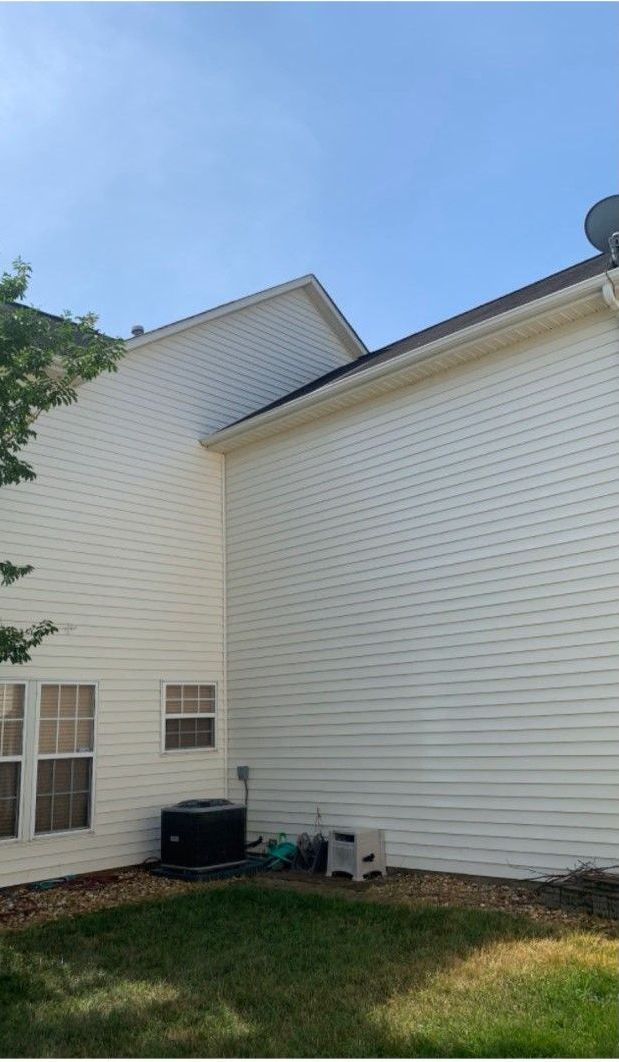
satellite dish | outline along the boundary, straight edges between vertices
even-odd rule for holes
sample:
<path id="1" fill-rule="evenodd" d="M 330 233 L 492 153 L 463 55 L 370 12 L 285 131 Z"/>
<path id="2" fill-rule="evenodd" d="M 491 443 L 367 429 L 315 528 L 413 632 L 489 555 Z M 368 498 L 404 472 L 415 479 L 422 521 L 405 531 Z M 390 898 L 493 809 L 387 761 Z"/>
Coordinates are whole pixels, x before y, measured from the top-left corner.
<path id="1" fill-rule="evenodd" d="M 619 236 L 619 195 L 612 195 L 601 200 L 590 209 L 586 217 L 584 225 L 586 235 L 590 243 L 600 252 L 606 252 L 611 251 L 614 260 Z"/>

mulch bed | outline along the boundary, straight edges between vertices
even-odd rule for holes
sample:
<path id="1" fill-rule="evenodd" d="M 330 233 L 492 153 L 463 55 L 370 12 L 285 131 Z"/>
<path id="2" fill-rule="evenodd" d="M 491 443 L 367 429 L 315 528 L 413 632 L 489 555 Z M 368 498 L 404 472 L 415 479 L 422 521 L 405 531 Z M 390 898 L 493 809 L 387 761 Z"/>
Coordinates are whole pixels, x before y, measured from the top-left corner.
<path id="1" fill-rule="evenodd" d="M 125 869 L 111 873 L 79 876 L 53 887 L 40 890 L 27 885 L 0 890 L 0 929 L 7 928 L 13 929 L 119 905 L 136 903 L 191 891 L 196 888 L 195 884 L 154 877 L 144 867 Z"/>
<path id="2" fill-rule="evenodd" d="M 350 899 L 415 906 L 429 905 L 442 907 L 447 906 L 505 911 L 555 925 L 618 935 L 619 929 L 616 922 L 582 912 L 549 909 L 541 900 L 534 886 L 524 882 L 510 883 L 415 871 L 391 870 L 386 879 L 372 879 L 359 885 L 342 878 L 328 878 L 293 872 L 270 873 L 260 876 L 260 884 L 346 897 Z M 44 890 L 23 886 L 0 890 L 0 928 L 14 929 L 119 905 L 130 904 L 211 888 L 227 887 L 231 882 L 192 883 L 152 876 L 144 866 L 78 877 Z"/>

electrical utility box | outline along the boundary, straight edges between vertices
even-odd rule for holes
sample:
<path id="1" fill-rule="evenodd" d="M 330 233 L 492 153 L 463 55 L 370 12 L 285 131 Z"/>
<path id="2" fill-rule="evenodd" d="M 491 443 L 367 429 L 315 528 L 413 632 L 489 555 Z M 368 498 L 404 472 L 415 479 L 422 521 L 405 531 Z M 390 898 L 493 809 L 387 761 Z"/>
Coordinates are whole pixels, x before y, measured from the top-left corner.
<path id="1" fill-rule="evenodd" d="M 246 806 L 223 799 L 185 800 L 175 805 L 163 808 L 161 812 L 161 861 L 164 866 L 184 869 L 203 870 L 234 865 L 245 861 L 246 827 Z"/>
<path id="2" fill-rule="evenodd" d="M 330 831 L 328 840 L 327 877 L 339 872 L 350 874 L 354 881 L 363 881 L 366 875 L 377 872 L 386 877 L 386 864 L 384 834 L 383 830 L 365 829 L 339 829 Z"/>

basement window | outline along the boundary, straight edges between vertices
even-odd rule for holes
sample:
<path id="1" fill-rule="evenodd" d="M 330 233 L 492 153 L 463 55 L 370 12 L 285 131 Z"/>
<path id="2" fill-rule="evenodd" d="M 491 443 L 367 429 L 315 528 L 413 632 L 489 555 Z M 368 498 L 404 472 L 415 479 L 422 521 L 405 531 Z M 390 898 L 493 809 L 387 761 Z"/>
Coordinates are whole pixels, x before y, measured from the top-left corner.
<path id="1" fill-rule="evenodd" d="M 172 684 L 164 683 L 163 697 L 164 707 L 164 751 L 215 748 L 215 739 L 216 687 L 212 684 L 192 684 L 186 683 Z"/>
<path id="2" fill-rule="evenodd" d="M 96 694 L 95 684 L 64 683 L 60 684 L 42 684 L 40 696 L 36 793 L 35 834 L 90 828 L 91 822 Z"/>
<path id="3" fill-rule="evenodd" d="M 25 683 L 0 682 L 0 840 L 18 837 L 19 823 L 19 812 L 23 759 L 23 740 L 25 705 Z"/>

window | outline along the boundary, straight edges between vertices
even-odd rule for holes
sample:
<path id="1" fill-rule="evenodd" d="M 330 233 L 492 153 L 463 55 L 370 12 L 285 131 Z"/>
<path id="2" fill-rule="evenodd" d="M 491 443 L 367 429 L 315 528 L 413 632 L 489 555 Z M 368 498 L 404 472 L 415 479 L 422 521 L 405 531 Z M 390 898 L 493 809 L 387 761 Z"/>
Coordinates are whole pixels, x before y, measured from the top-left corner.
<path id="1" fill-rule="evenodd" d="M 22 772 L 23 740 L 25 705 L 25 683 L 0 682 L 0 839 L 17 837 L 19 825 L 19 809 Z"/>
<path id="2" fill-rule="evenodd" d="M 42 684 L 40 698 L 36 792 L 35 829 L 36 834 L 88 828 L 91 818 L 96 688 L 93 684 Z"/>
<path id="3" fill-rule="evenodd" d="M 168 751 L 215 747 L 215 727 L 216 689 L 214 685 L 191 684 L 164 684 L 164 749 Z"/>

